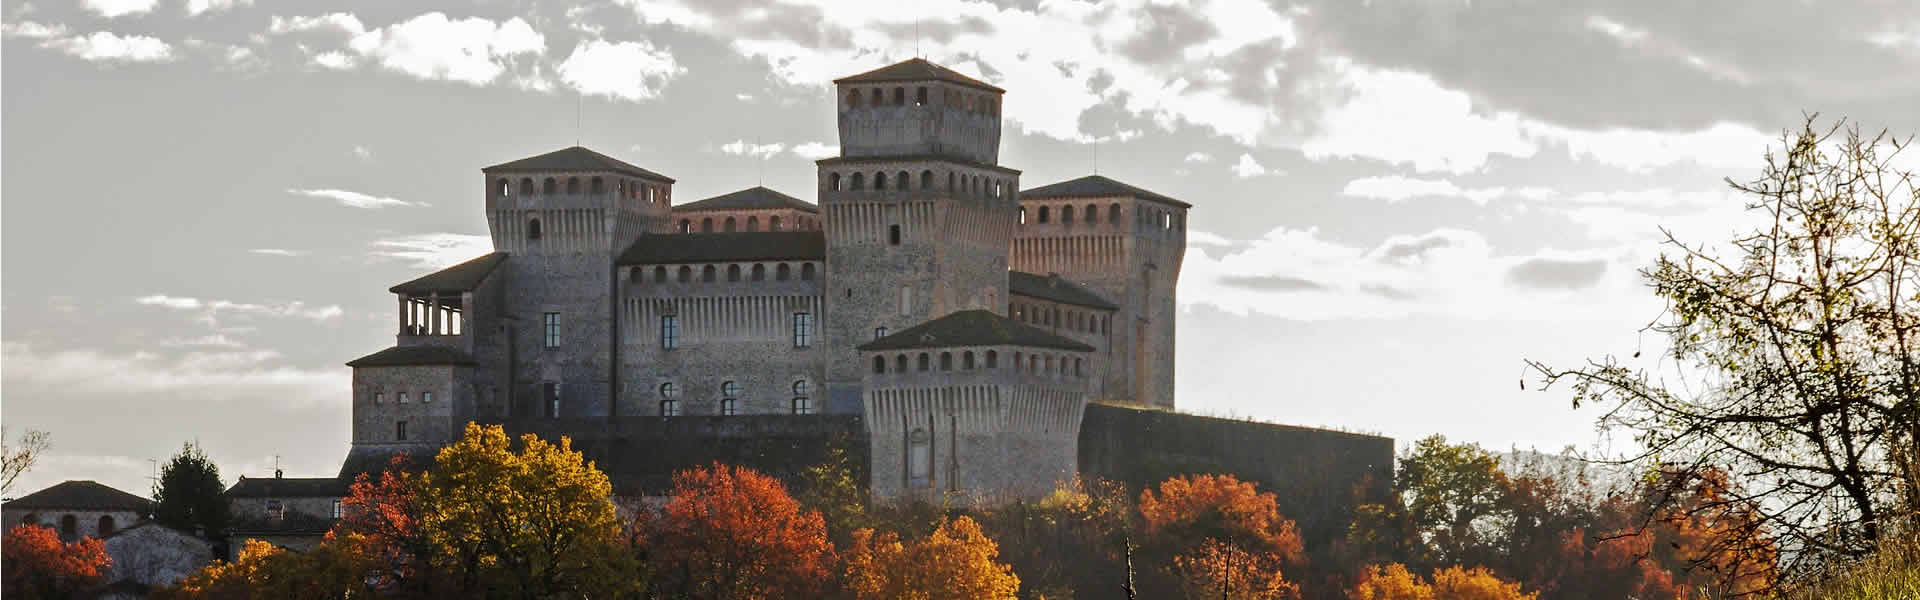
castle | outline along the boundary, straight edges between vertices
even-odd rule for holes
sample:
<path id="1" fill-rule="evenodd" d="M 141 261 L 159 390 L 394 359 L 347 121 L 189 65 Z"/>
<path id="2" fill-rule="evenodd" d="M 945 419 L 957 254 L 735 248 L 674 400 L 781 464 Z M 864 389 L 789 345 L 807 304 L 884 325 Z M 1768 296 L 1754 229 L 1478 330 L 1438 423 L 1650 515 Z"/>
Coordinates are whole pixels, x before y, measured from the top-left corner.
<path id="1" fill-rule="evenodd" d="M 860 443 L 872 494 L 880 500 L 958 495 L 977 501 L 1034 497 L 1076 476 L 1082 418 L 1090 402 L 1173 409 L 1175 292 L 1185 246 L 1187 203 L 1096 175 L 1021 191 L 1020 171 L 999 165 L 1002 89 L 916 58 L 835 81 L 840 155 L 817 161 L 817 205 L 760 186 L 674 206 L 673 179 L 578 146 L 482 168 L 492 253 L 392 287 L 398 307 L 397 345 L 347 363 L 353 370 L 353 448 L 342 476 L 397 451 L 424 453 L 452 441 L 466 421 L 497 421 L 604 443 L 596 459 L 615 464 L 641 451 L 623 430 L 697 419 L 703 428 L 793 428 L 835 418 Z"/>

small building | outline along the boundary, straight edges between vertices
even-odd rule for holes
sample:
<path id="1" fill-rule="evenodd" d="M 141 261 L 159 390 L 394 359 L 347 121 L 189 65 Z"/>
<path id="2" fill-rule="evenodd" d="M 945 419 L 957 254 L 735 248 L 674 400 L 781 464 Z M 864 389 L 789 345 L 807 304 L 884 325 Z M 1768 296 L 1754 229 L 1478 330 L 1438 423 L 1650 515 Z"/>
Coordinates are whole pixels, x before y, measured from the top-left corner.
<path id="1" fill-rule="evenodd" d="M 284 478 L 277 470 L 273 478 L 240 478 L 226 492 L 231 508 L 233 521 L 228 530 L 230 553 L 237 553 L 247 539 L 256 539 L 302 553 L 315 547 L 343 514 L 342 501 L 348 492 L 349 485 L 345 480 L 337 478 Z"/>
<path id="2" fill-rule="evenodd" d="M 86 537 L 106 538 L 121 528 L 133 525 L 147 518 L 151 511 L 151 500 L 90 480 L 69 480 L 0 505 L 0 516 L 8 530 L 23 524 L 35 524 L 54 528 L 63 541 L 70 542 Z"/>
<path id="3" fill-rule="evenodd" d="M 173 585 L 212 562 L 215 557 L 211 543 L 188 532 L 168 527 L 152 521 L 147 521 L 110 534 L 104 541 L 105 550 L 112 560 L 106 579 L 112 597 L 143 597 L 157 588 Z"/>

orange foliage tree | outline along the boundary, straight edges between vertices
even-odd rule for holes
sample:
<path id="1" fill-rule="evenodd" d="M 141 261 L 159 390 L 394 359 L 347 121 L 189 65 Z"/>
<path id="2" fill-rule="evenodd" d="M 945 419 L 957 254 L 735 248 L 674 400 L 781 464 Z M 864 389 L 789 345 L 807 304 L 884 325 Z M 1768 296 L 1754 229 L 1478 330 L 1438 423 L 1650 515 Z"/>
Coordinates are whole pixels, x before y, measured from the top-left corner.
<path id="1" fill-rule="evenodd" d="M 998 546 L 970 517 L 961 516 L 941 524 L 928 538 L 904 545 L 895 533 L 876 534 L 872 529 L 861 529 L 854 532 L 846 570 L 847 585 L 857 598 L 864 600 L 900 599 L 935 600 L 1014 599 L 1021 583 L 1009 565 L 997 562 Z"/>
<path id="2" fill-rule="evenodd" d="M 715 463 L 709 467 L 676 472 L 670 500 L 658 511 L 641 509 L 637 514 L 632 538 L 649 563 L 655 591 L 681 597 L 718 598 L 767 598 L 810 597 L 819 594 L 827 580 L 833 553 L 820 512 L 805 511 L 779 481 L 751 469 Z"/>
<path id="3" fill-rule="evenodd" d="M 1521 584 L 1501 579 L 1487 569 L 1479 567 L 1468 569 L 1456 566 L 1435 570 L 1430 583 L 1413 574 L 1402 565 L 1395 563 L 1384 567 L 1368 566 L 1360 582 L 1348 591 L 1348 600 L 1535 600 L 1540 594 L 1523 592 Z"/>
<path id="4" fill-rule="evenodd" d="M 1170 478 L 1159 485 L 1157 494 L 1153 489 L 1144 490 L 1139 504 L 1150 548 L 1169 559 L 1161 564 L 1170 564 L 1178 584 L 1189 596 L 1269 598 L 1297 596 L 1298 589 L 1285 581 L 1280 572 L 1281 566 L 1300 563 L 1304 546 L 1293 522 L 1280 516 L 1274 493 L 1258 491 L 1254 483 L 1241 481 L 1231 475 L 1190 475 Z"/>
<path id="5" fill-rule="evenodd" d="M 79 597 L 101 585 L 111 561 L 105 551 L 103 541 L 87 537 L 72 543 L 62 543 L 52 528 L 24 523 L 12 529 L 0 541 L 0 557 L 4 557 L 3 576 L 0 580 L 0 590 L 7 598 L 58 598 Z"/>

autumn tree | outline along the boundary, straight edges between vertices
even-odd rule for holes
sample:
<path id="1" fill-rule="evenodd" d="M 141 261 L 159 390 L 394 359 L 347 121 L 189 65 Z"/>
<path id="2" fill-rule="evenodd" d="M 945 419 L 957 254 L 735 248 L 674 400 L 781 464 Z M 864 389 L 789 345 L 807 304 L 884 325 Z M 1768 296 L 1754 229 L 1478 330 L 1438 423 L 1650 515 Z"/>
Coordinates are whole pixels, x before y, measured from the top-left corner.
<path id="1" fill-rule="evenodd" d="M 941 524 L 926 539 L 905 543 L 894 533 L 876 534 L 871 528 L 855 531 L 846 563 L 847 586 L 857 598 L 864 600 L 900 599 L 929 600 L 1013 599 L 1021 585 L 1011 566 L 997 561 L 999 545 L 986 535 L 972 518 L 961 516 Z"/>
<path id="2" fill-rule="evenodd" d="M 387 469 L 375 478 L 366 473 L 359 474 L 342 500 L 343 516 L 328 533 L 324 542 L 364 558 L 367 569 L 366 580 L 371 588 L 406 596 L 447 595 L 453 586 L 441 571 L 430 566 L 438 549 L 422 526 L 428 491 L 425 478 L 408 471 L 409 459 L 404 454 L 392 458 Z"/>
<path id="3" fill-rule="evenodd" d="M 1540 594 L 1524 592 L 1521 584 L 1501 579 L 1488 569 L 1453 566 L 1435 570 L 1430 580 L 1423 580 L 1398 563 L 1385 566 L 1369 566 L 1359 583 L 1348 590 L 1347 599 L 1352 600 L 1535 600 Z"/>
<path id="4" fill-rule="evenodd" d="M 161 469 L 159 477 L 153 485 L 154 517 L 161 524 L 185 531 L 197 532 L 211 539 L 222 539 L 231 520 L 231 510 L 218 468 L 206 455 L 196 442 L 187 442 Z"/>
<path id="5" fill-rule="evenodd" d="M 1170 566 L 1178 586 L 1193 597 L 1288 597 L 1298 592 L 1280 576 L 1281 566 L 1300 562 L 1304 549 L 1293 523 L 1280 515 L 1274 493 L 1258 491 L 1253 482 L 1243 482 L 1230 475 L 1191 475 L 1171 478 L 1142 493 L 1139 505 L 1149 546 Z"/>
<path id="6" fill-rule="evenodd" d="M 31 469 L 50 446 L 50 436 L 47 432 L 36 430 L 28 430 L 15 440 L 6 433 L 4 427 L 0 427 L 0 496 L 10 491 L 13 484 L 18 477 Z"/>
<path id="7" fill-rule="evenodd" d="M 846 439 L 836 439 L 828 448 L 821 462 L 807 468 L 794 495 L 805 509 L 818 512 L 823 516 L 829 534 L 835 543 L 843 546 L 850 542 L 850 533 L 858 529 L 871 527 L 874 517 L 867 509 L 868 502 L 865 487 L 858 479 L 845 449 Z"/>
<path id="8" fill-rule="evenodd" d="M 461 590 L 483 589 L 529 597 L 614 594 L 621 585 L 616 542 L 620 531 L 611 500 L 611 487 L 607 477 L 573 449 L 565 436 L 556 445 L 531 434 L 522 436 L 516 453 L 500 425 L 485 426 L 469 423 L 462 438 L 438 452 L 435 470 L 420 475 L 418 526 L 433 549 L 432 567 L 454 578 Z M 405 530 L 395 526 L 395 534 L 404 541 Z"/>
<path id="9" fill-rule="evenodd" d="M 62 543 L 53 528 L 30 524 L 21 524 L 8 531 L 0 540 L 0 558 L 5 559 L 0 566 L 0 594 L 9 598 L 46 599 L 82 597 L 100 586 L 111 563 L 101 540 L 87 537 L 71 543 Z"/>
<path id="10" fill-rule="evenodd" d="M 207 600 L 241 600 L 253 598 L 277 598 L 291 600 L 330 600 L 360 597 L 365 586 L 362 579 L 367 570 L 364 558 L 337 544 L 325 543 L 306 553 L 294 553 L 259 540 L 248 539 L 233 562 L 217 561 L 158 594 L 160 599 Z"/>
<path id="11" fill-rule="evenodd" d="M 1651 373 L 1610 356 L 1571 369 L 1530 362 L 1547 384 L 1570 383 L 1574 406 L 1600 405 L 1602 426 L 1632 433 L 1640 449 L 1617 460 L 1655 470 L 1697 473 L 1723 468 L 1750 484 L 1733 501 L 1753 500 L 1769 538 L 1751 540 L 1756 546 L 1778 542 L 1797 565 L 1828 557 L 1854 557 L 1869 552 L 1898 515 L 1919 506 L 1920 404 L 1920 219 L 1920 188 L 1891 162 L 1906 144 L 1885 135 L 1864 137 L 1857 128 L 1819 128 L 1810 116 L 1801 129 L 1785 135 L 1779 153 L 1769 153 L 1758 179 L 1728 185 L 1747 197 L 1747 208 L 1759 225 L 1719 247 L 1684 242 L 1668 232 L 1665 254 L 1641 274 L 1668 306 L 1649 328 L 1667 338 L 1662 372 Z"/>
<path id="12" fill-rule="evenodd" d="M 816 596 L 827 582 L 833 555 L 821 513 L 804 510 L 779 481 L 751 469 L 714 463 L 710 466 L 675 473 L 669 501 L 659 510 L 641 510 L 636 517 L 633 540 L 647 559 L 655 593 L 682 598 L 749 599 Z"/>
<path id="13" fill-rule="evenodd" d="M 1126 573 L 1125 559 L 1129 542 L 1136 537 L 1131 519 L 1135 511 L 1126 488 L 1117 482 L 1094 479 L 1060 487 L 1037 501 L 1017 502 L 974 514 L 981 526 L 1000 545 L 1002 558 L 1019 574 L 1024 589 L 1049 598 L 1072 597 L 1074 590 L 1087 594 L 1119 590 Z"/>

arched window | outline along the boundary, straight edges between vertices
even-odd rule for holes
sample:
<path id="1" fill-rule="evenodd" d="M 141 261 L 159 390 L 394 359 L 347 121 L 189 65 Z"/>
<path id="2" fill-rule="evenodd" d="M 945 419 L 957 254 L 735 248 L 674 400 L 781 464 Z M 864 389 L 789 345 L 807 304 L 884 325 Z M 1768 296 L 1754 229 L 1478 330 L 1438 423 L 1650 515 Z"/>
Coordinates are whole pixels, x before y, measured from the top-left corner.
<path id="1" fill-rule="evenodd" d="M 971 351 L 965 351 L 962 355 L 962 369 L 967 370 L 971 370 L 975 368 L 975 354 Z"/>
<path id="2" fill-rule="evenodd" d="M 600 194 L 604 193 L 605 189 L 604 183 L 601 177 L 596 176 L 591 178 L 590 183 L 590 194 Z"/>
<path id="3" fill-rule="evenodd" d="M 714 225 L 712 218 L 703 218 L 701 225 L 701 233 L 712 233 Z"/>
<path id="4" fill-rule="evenodd" d="M 806 415 L 813 414 L 813 408 L 810 399 L 810 386 L 805 379 L 795 381 L 792 387 L 793 395 L 791 406 L 793 415 Z"/>
<path id="5" fill-rule="evenodd" d="M 994 350 L 987 350 L 984 357 L 985 363 L 985 368 L 990 369 L 997 368 L 997 352 Z"/>
<path id="6" fill-rule="evenodd" d="M 568 177 L 566 185 L 566 193 L 571 194 L 576 194 L 580 193 L 580 183 L 578 177 Z"/>
<path id="7" fill-rule="evenodd" d="M 742 272 L 740 267 L 738 264 L 728 265 L 727 276 L 727 281 L 732 282 L 737 282 L 741 280 Z"/>
<path id="8" fill-rule="evenodd" d="M 908 190 L 912 189 L 912 179 L 910 173 L 904 170 L 897 173 L 897 177 L 895 181 L 896 190 Z"/>
<path id="9" fill-rule="evenodd" d="M 940 355 L 940 367 L 942 371 L 951 371 L 953 368 L 953 357 L 951 352 L 942 352 Z"/>
<path id="10" fill-rule="evenodd" d="M 746 222 L 746 231 L 751 232 L 759 232 L 759 219 L 755 216 L 750 216 Z"/>
<path id="11" fill-rule="evenodd" d="M 115 530 L 115 519 L 110 515 L 104 515 L 98 518 L 96 533 L 95 538 L 105 538 L 111 535 Z"/>
<path id="12" fill-rule="evenodd" d="M 736 231 L 736 219 L 733 217 L 728 217 L 724 220 L 723 227 L 723 231 L 731 233 Z"/>
<path id="13" fill-rule="evenodd" d="M 924 170 L 921 175 L 921 181 L 920 188 L 923 190 L 929 190 L 933 189 L 934 181 L 933 171 L 929 170 Z"/>
<path id="14" fill-rule="evenodd" d="M 895 373 L 905 373 L 908 369 L 908 359 L 906 355 L 902 354 L 896 356 L 895 367 Z"/>
<path id="15" fill-rule="evenodd" d="M 655 283 L 664 283 L 667 278 L 667 272 L 664 266 L 656 266 L 654 269 L 654 279 Z"/>
<path id="16" fill-rule="evenodd" d="M 1013 354 L 1013 368 L 1017 371 L 1022 371 L 1024 366 L 1023 361 L 1022 363 L 1023 355 L 1020 351 Z"/>
<path id="17" fill-rule="evenodd" d="M 928 371 L 930 367 L 930 355 L 926 353 L 919 353 L 917 359 L 917 371 Z"/>
<path id="18" fill-rule="evenodd" d="M 712 265 L 703 266 L 701 273 L 701 281 L 705 283 L 711 283 L 716 281 L 717 273 L 716 267 Z"/>
<path id="19" fill-rule="evenodd" d="M 677 281 L 680 283 L 687 283 L 691 281 L 692 275 L 692 269 L 688 266 L 682 266 L 678 268 L 677 277 Z"/>
<path id="20" fill-rule="evenodd" d="M 947 190 L 952 191 L 955 189 L 956 183 L 956 174 L 949 171 L 947 181 Z"/>
<path id="21" fill-rule="evenodd" d="M 902 237 L 900 225 L 896 224 L 889 225 L 889 245 L 900 245 Z"/>
<path id="22" fill-rule="evenodd" d="M 877 107 L 884 104 L 884 92 L 878 88 L 871 89 L 870 98 L 870 104 Z"/>
<path id="23" fill-rule="evenodd" d="M 691 233 L 693 229 L 693 226 L 690 220 L 686 219 L 681 219 L 679 226 L 679 233 Z"/>
<path id="24" fill-rule="evenodd" d="M 1044 224 L 1049 222 L 1049 207 L 1044 205 L 1038 208 L 1038 223 Z"/>
<path id="25" fill-rule="evenodd" d="M 893 93 L 893 104 L 898 105 L 905 105 L 905 92 L 903 87 L 895 87 Z"/>
<path id="26" fill-rule="evenodd" d="M 830 173 L 828 179 L 828 189 L 831 191 L 837 191 L 841 190 L 841 176 L 837 173 Z"/>
<path id="27" fill-rule="evenodd" d="M 790 279 L 791 275 L 791 267 L 785 263 L 777 264 L 776 271 L 776 281 L 786 281 Z"/>
<path id="28" fill-rule="evenodd" d="M 813 263 L 802 263 L 800 280 L 809 281 L 814 279 L 816 275 L 816 270 Z"/>
<path id="29" fill-rule="evenodd" d="M 629 281 L 633 283 L 644 283 L 644 273 L 642 268 L 638 267 L 630 268 L 629 275 Z"/>
<path id="30" fill-rule="evenodd" d="M 847 105 L 850 107 L 859 107 L 861 104 L 861 98 L 858 90 L 850 90 L 847 96 Z"/>
<path id="31" fill-rule="evenodd" d="M 553 194 L 557 192 L 557 186 L 555 178 L 548 177 L 543 180 L 542 185 L 542 194 Z"/>
<path id="32" fill-rule="evenodd" d="M 533 180 L 530 178 L 523 178 L 520 183 L 520 195 L 532 195 L 535 189 Z"/>
<path id="33" fill-rule="evenodd" d="M 526 235 L 528 240 L 537 240 L 542 237 L 541 222 L 537 219 L 531 219 L 528 224 Z"/>
<path id="34" fill-rule="evenodd" d="M 772 216 L 769 220 L 769 231 L 782 231 L 782 219 L 778 216 Z"/>
<path id="35" fill-rule="evenodd" d="M 1018 224 L 1023 225 L 1027 223 L 1027 210 L 1024 206 L 1019 208 L 1018 217 Z"/>
<path id="36" fill-rule="evenodd" d="M 855 172 L 851 177 L 850 188 L 852 190 L 863 190 L 863 180 L 864 174 Z"/>
<path id="37" fill-rule="evenodd" d="M 884 172 L 876 172 L 873 179 L 875 190 L 883 190 L 887 189 L 887 174 Z"/>
<path id="38" fill-rule="evenodd" d="M 922 86 L 916 89 L 915 102 L 915 106 L 924 106 L 928 104 L 928 91 L 926 87 Z"/>
<path id="39" fill-rule="evenodd" d="M 680 407 L 678 398 L 677 387 L 671 382 L 661 384 L 659 388 L 660 404 L 660 417 L 672 417 L 680 415 Z"/>
<path id="40" fill-rule="evenodd" d="M 1114 224 L 1119 224 L 1122 217 L 1120 204 L 1116 202 L 1109 205 L 1108 222 Z"/>
<path id="41" fill-rule="evenodd" d="M 1073 221 L 1073 213 L 1074 207 L 1070 205 L 1062 206 L 1060 218 L 1062 224 L 1071 224 Z"/>
<path id="42" fill-rule="evenodd" d="M 495 185 L 498 195 L 502 197 L 506 197 L 511 195 L 511 184 L 509 180 L 505 178 L 496 179 Z"/>
<path id="43" fill-rule="evenodd" d="M 751 270 L 751 281 L 764 281 L 766 272 L 764 264 L 762 264 L 754 264 Z"/>
<path id="44" fill-rule="evenodd" d="M 884 374 L 886 361 L 883 356 L 875 356 L 873 360 L 873 374 Z"/>
<path id="45" fill-rule="evenodd" d="M 77 518 L 73 515 L 69 514 L 63 516 L 60 521 L 60 533 L 63 538 L 73 538 L 77 537 Z"/>
<path id="46" fill-rule="evenodd" d="M 1093 224 L 1097 224 L 1099 221 L 1097 205 L 1090 203 L 1085 206 L 1083 219 L 1085 223 Z"/>

